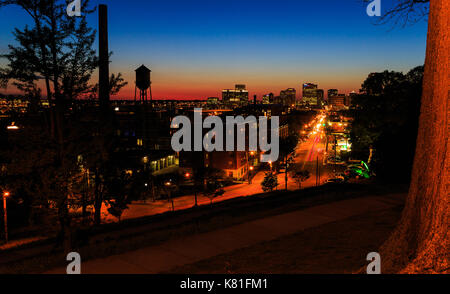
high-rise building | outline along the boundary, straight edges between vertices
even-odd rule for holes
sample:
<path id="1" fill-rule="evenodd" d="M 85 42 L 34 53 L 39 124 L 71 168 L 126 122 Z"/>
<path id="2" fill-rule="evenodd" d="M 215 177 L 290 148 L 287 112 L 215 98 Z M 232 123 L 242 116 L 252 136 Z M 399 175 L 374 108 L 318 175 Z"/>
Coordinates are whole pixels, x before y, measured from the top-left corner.
<path id="1" fill-rule="evenodd" d="M 352 103 L 353 98 L 357 96 L 358 95 L 357 93 L 353 91 L 354 92 L 352 92 L 347 96 L 346 97 L 345 106 L 349 107 L 353 104 Z"/>
<path id="2" fill-rule="evenodd" d="M 347 99 L 345 94 L 338 94 L 328 98 L 328 104 L 334 108 L 332 109 L 340 109 L 344 108 L 346 99 Z"/>
<path id="3" fill-rule="evenodd" d="M 246 87 L 247 86 L 239 84 L 235 86 L 235 89 L 226 89 L 222 91 L 222 98 L 224 103 L 248 103 L 249 97 L 249 93 L 247 89 L 246 91 Z"/>
<path id="4" fill-rule="evenodd" d="M 339 93 L 337 89 L 329 89 L 328 92 L 328 99 L 331 97 L 338 95 L 338 93 Z"/>
<path id="5" fill-rule="evenodd" d="M 289 88 L 285 90 L 280 92 L 280 104 L 281 104 L 288 107 L 295 106 L 296 102 L 296 90 L 293 88 Z"/>
<path id="6" fill-rule="evenodd" d="M 316 94 L 317 93 L 318 104 L 321 108 L 324 104 L 324 100 L 325 102 L 324 95 L 324 90 L 322 89 L 317 89 L 317 90 Z"/>
<path id="7" fill-rule="evenodd" d="M 318 85 L 311 83 L 307 83 L 303 84 L 303 100 L 302 98 L 303 103 L 309 106 L 318 107 L 322 107 L 324 98 L 324 92 L 322 89 L 318 89 Z"/>
<path id="8" fill-rule="evenodd" d="M 263 96 L 262 101 L 263 104 L 272 104 L 274 101 L 274 94 L 272 93 L 268 94 L 267 94 Z"/>

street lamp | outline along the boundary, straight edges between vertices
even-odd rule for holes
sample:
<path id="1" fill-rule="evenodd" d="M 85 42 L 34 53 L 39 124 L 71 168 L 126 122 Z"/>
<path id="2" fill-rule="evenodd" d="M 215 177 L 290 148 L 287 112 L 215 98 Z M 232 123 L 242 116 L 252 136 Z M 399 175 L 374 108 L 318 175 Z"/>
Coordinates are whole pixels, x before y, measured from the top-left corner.
<path id="1" fill-rule="evenodd" d="M 7 130 L 19 130 L 19 127 L 14 124 L 16 123 L 13 123 L 9 126 L 7 126 Z"/>
<path id="2" fill-rule="evenodd" d="M 174 202 L 172 196 L 172 184 L 171 180 L 170 180 L 166 182 L 165 185 L 168 189 L 169 198 L 168 201 L 171 202 L 172 206 L 172 211 L 175 211 L 174 206 Z"/>
<path id="3" fill-rule="evenodd" d="M 252 165 L 249 169 L 248 176 L 248 183 L 251 184 L 252 182 L 251 178 L 252 174 L 251 174 L 254 169 L 254 168 Z"/>
<path id="4" fill-rule="evenodd" d="M 6 200 L 10 195 L 10 193 L 6 191 L 3 194 L 3 202 L 4 218 L 4 222 L 5 240 L 7 244 L 8 242 L 8 233 L 7 216 L 7 205 Z"/>

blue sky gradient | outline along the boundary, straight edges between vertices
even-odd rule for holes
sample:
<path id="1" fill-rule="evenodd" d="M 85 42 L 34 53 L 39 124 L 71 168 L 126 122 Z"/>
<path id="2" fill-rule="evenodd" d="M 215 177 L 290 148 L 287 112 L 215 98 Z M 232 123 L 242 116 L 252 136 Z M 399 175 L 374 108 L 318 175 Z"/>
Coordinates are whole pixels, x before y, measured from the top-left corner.
<path id="1" fill-rule="evenodd" d="M 366 5 L 360 0 L 318 0 L 314 1 L 296 0 L 240 0 L 181 1 L 177 0 L 153 1 L 126 1 L 113 0 L 109 1 L 92 1 L 92 5 L 109 4 L 109 18 L 110 49 L 114 52 L 111 67 L 112 72 L 122 72 L 131 84 L 120 94 L 127 98 L 134 95 L 133 70 L 144 63 L 153 70 L 153 86 L 154 98 L 196 98 L 203 99 L 207 97 L 220 95 L 221 89 L 233 87 L 235 83 L 245 83 L 252 94 L 261 95 L 270 92 L 278 93 L 282 88 L 294 87 L 300 92 L 300 85 L 305 82 L 314 82 L 324 89 L 337 88 L 344 92 L 357 91 L 365 78 L 371 72 L 387 69 L 405 71 L 424 63 L 426 43 L 427 23 L 423 21 L 405 28 L 397 27 L 392 29 L 391 25 L 376 25 L 376 20 L 366 15 Z M 0 54 L 6 52 L 7 44 L 14 43 L 11 31 L 16 27 L 22 28 L 30 19 L 17 7 L 0 8 Z M 97 16 L 92 14 L 89 18 L 91 26 L 97 28 Z M 0 65 L 4 65 L 6 61 L 0 61 Z"/>

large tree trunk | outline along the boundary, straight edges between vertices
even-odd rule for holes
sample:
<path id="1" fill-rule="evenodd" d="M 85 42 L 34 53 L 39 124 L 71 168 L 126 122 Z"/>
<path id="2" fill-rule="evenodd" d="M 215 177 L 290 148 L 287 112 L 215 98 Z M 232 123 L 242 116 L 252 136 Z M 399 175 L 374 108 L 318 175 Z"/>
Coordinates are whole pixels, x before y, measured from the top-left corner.
<path id="1" fill-rule="evenodd" d="M 450 154 L 448 136 L 450 125 L 448 120 L 450 113 L 450 104 L 449 87 L 450 83 L 448 67 L 450 47 L 449 31 L 450 0 L 431 0 L 430 7 L 429 24 L 421 114 L 415 159 L 410 190 L 403 215 L 398 227 L 388 241 L 381 248 L 383 273 L 449 273 L 449 267 L 449 184 Z"/>

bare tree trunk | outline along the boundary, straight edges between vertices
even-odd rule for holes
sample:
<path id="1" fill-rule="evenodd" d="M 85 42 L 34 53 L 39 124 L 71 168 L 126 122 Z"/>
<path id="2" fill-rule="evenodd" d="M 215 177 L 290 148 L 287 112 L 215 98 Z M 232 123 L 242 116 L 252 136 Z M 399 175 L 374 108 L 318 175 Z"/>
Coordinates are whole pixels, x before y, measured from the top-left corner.
<path id="1" fill-rule="evenodd" d="M 381 247 L 383 273 L 449 273 L 449 244 L 449 191 L 450 147 L 448 142 L 450 106 L 449 87 L 450 83 L 449 74 L 450 45 L 449 30 L 450 0 L 430 0 L 430 7 L 429 24 L 422 105 L 417 146 L 410 190 L 402 218 L 397 228 L 387 242 Z"/>

